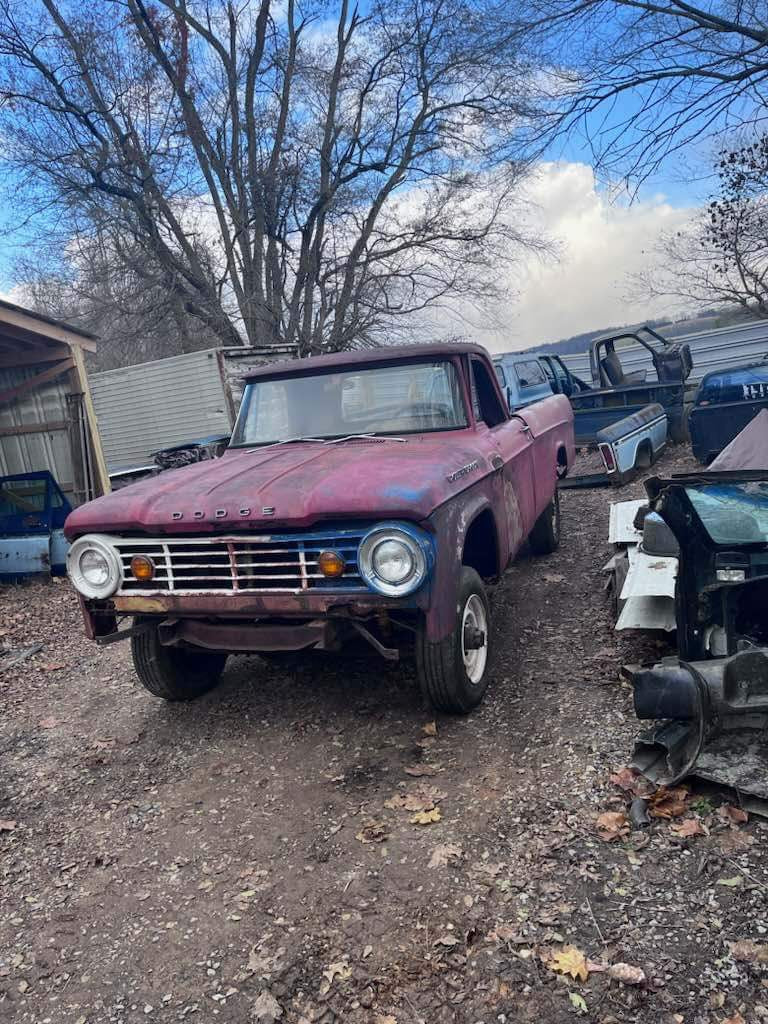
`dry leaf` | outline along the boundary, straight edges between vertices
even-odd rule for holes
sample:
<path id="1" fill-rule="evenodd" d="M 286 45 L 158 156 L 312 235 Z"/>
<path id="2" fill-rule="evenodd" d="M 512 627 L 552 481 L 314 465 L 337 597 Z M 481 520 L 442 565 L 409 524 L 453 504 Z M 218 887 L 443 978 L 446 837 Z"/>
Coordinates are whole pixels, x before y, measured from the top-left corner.
<path id="1" fill-rule="evenodd" d="M 583 997 L 578 992 L 569 992 L 569 999 L 573 1007 L 580 1013 L 586 1014 L 588 1011 L 588 1007 Z"/>
<path id="2" fill-rule="evenodd" d="M 368 821 L 363 823 L 360 831 L 356 834 L 355 838 L 365 844 L 381 842 L 388 837 L 388 830 L 385 822 L 373 821 Z"/>
<path id="3" fill-rule="evenodd" d="M 710 994 L 708 1001 L 710 1008 L 715 1009 L 719 1009 L 723 1007 L 725 1002 L 725 994 L 722 992 L 714 992 Z"/>
<path id="4" fill-rule="evenodd" d="M 437 774 L 441 770 L 441 766 L 437 764 L 419 764 L 408 766 L 403 769 L 406 774 L 414 778 L 433 776 Z"/>
<path id="5" fill-rule="evenodd" d="M 59 724 L 59 720 L 51 716 L 42 719 L 39 723 L 39 727 L 43 729 L 51 729 L 56 728 Z"/>
<path id="6" fill-rule="evenodd" d="M 17 826 L 17 822 L 14 820 L 4 819 L 0 819 L 0 832 L 9 832 L 15 830 Z"/>
<path id="7" fill-rule="evenodd" d="M 384 807 L 390 809 L 397 810 L 405 808 L 405 794 L 398 793 L 384 801 Z"/>
<path id="8" fill-rule="evenodd" d="M 726 878 L 721 878 L 717 880 L 716 884 L 722 886 L 734 888 L 740 886 L 743 882 L 742 876 L 733 876 Z"/>
<path id="9" fill-rule="evenodd" d="M 611 842 L 623 837 L 628 836 L 630 831 L 629 821 L 625 812 L 622 811 L 618 812 L 605 812 L 598 816 L 596 821 L 598 837 L 606 842 Z"/>
<path id="10" fill-rule="evenodd" d="M 396 1018 L 392 1015 L 379 1015 L 377 1014 L 374 1019 L 374 1024 L 398 1024 Z"/>
<path id="11" fill-rule="evenodd" d="M 585 982 L 589 975 L 586 958 L 582 952 L 573 946 L 566 946 L 556 953 L 547 965 L 550 969 L 559 973 L 565 974 Z"/>
<path id="12" fill-rule="evenodd" d="M 435 720 L 427 723 L 422 727 L 422 731 L 424 735 L 429 737 L 433 737 L 437 736 L 437 728 Z"/>
<path id="13" fill-rule="evenodd" d="M 732 1016 L 722 1021 L 721 1024 L 746 1024 L 745 1020 L 737 1010 Z"/>
<path id="14" fill-rule="evenodd" d="M 460 859 L 462 855 L 462 848 L 456 844 L 449 843 L 438 845 L 433 849 L 428 866 L 433 869 L 446 866 Z"/>
<path id="15" fill-rule="evenodd" d="M 634 770 L 628 767 L 623 767 L 610 776 L 610 782 L 627 792 L 634 792 L 636 786 L 638 781 L 638 775 Z"/>
<path id="16" fill-rule="evenodd" d="M 50 663 L 48 664 L 44 664 L 40 666 L 41 670 L 45 672 L 52 672 L 59 671 L 67 667 L 62 663 Z"/>
<path id="17" fill-rule="evenodd" d="M 320 987 L 321 994 L 326 994 L 330 989 L 335 979 L 338 978 L 341 982 L 351 977 L 352 972 L 347 961 L 342 960 L 328 965 L 327 969 L 322 972 L 323 980 Z"/>
<path id="18" fill-rule="evenodd" d="M 678 787 L 670 789 L 661 786 L 650 798 L 648 812 L 650 816 L 659 818 L 668 819 L 680 816 L 686 812 L 689 795 L 689 790 L 685 787 Z"/>
<path id="19" fill-rule="evenodd" d="M 608 976 L 612 979 L 627 985 L 641 985 L 646 983 L 646 975 L 642 969 L 625 963 L 617 963 L 610 966 L 607 972 Z"/>
<path id="20" fill-rule="evenodd" d="M 742 809 L 732 805 L 724 805 L 719 808 L 718 813 L 721 817 L 735 824 L 742 824 L 748 822 L 748 814 Z"/>
<path id="21" fill-rule="evenodd" d="M 687 819 L 676 825 L 672 826 L 671 831 L 675 834 L 683 838 L 690 838 L 695 836 L 708 834 L 706 829 L 702 825 L 699 819 L 695 818 Z"/>
<path id="22" fill-rule="evenodd" d="M 410 820 L 411 824 L 426 825 L 440 821 L 442 817 L 439 808 L 433 808 L 430 810 L 420 811 L 411 817 Z"/>
<path id="23" fill-rule="evenodd" d="M 768 963 L 768 945 L 755 942 L 749 939 L 743 939 L 736 942 L 727 943 L 734 960 L 752 963 Z"/>
<path id="24" fill-rule="evenodd" d="M 435 946 L 441 946 L 452 947 L 458 944 L 460 940 L 454 933 L 447 933 L 446 934 L 437 939 L 433 944 Z"/>

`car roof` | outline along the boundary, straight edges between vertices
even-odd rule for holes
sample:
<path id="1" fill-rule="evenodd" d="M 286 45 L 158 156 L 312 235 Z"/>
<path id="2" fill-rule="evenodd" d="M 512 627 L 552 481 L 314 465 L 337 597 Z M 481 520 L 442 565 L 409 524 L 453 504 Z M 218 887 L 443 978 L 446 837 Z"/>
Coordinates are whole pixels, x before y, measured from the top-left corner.
<path id="1" fill-rule="evenodd" d="M 484 347 L 471 343 L 440 343 L 431 344 L 392 346 L 385 346 L 363 351 L 357 350 L 311 357 L 303 359 L 269 363 L 250 371 L 242 377 L 246 381 L 289 373 L 309 373 L 315 370 L 330 370 L 336 367 L 343 368 L 352 366 L 392 362 L 422 358 L 443 358 L 469 353 L 491 358 Z"/>
<path id="2" fill-rule="evenodd" d="M 707 381 L 728 374 L 737 374 L 740 372 L 763 368 L 768 376 L 768 359 L 764 358 L 754 362 L 733 367 L 709 371 L 701 379 L 702 384 Z"/>

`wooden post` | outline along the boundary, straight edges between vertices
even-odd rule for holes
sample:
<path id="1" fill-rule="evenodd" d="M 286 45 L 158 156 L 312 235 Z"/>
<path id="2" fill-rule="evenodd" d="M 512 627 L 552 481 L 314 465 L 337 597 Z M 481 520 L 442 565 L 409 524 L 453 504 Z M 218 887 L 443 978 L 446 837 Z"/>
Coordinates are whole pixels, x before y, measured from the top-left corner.
<path id="1" fill-rule="evenodd" d="M 111 486 L 101 442 L 96 414 L 92 399 L 82 349 L 78 344 L 70 344 L 80 389 L 82 391 L 85 410 L 90 436 L 99 488 L 102 494 L 108 494 L 111 490 Z"/>

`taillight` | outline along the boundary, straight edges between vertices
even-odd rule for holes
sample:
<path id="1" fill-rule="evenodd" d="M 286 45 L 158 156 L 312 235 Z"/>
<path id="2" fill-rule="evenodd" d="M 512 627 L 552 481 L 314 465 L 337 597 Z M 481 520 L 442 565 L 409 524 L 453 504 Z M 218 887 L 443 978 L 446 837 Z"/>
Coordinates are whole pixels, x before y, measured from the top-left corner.
<path id="1" fill-rule="evenodd" d="M 617 468 L 613 450 L 610 444 L 606 443 L 599 443 L 598 448 L 606 470 L 609 473 L 615 472 Z"/>

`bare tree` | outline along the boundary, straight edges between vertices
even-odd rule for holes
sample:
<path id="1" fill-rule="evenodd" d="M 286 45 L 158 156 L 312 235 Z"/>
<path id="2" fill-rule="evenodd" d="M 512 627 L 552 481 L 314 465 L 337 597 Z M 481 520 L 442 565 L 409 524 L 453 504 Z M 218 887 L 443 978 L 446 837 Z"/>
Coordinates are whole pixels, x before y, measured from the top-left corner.
<path id="1" fill-rule="evenodd" d="M 527 242 L 511 224 L 510 203 L 527 166 L 522 154 L 531 77 L 514 27 L 502 25 L 499 9 L 462 0 L 376 0 L 362 9 L 346 1 L 273 4 L 268 0 L 105 0 L 89 9 L 75 0 L 0 0 L 0 122 L 5 158 L 20 206 L 41 215 L 48 235 L 59 235 L 68 254 L 74 238 L 106 251 L 137 282 L 142 275 L 221 343 L 295 343 L 304 354 L 375 343 L 399 321 L 406 323 L 426 307 L 462 294 L 480 301 L 491 291 L 489 267 Z"/>
<path id="2" fill-rule="evenodd" d="M 643 275 L 635 284 L 647 295 L 673 297 L 708 306 L 723 304 L 742 308 L 745 312 L 768 319 L 768 135 L 763 135 L 749 143 L 719 152 L 716 167 L 719 187 L 701 214 L 686 228 L 664 237 L 659 244 L 657 268 Z"/>
<path id="3" fill-rule="evenodd" d="M 712 0 L 706 3 L 684 0 L 524 0 L 531 33 L 537 37 L 543 66 L 542 83 L 549 96 L 547 133 L 582 132 L 591 146 L 596 166 L 636 181 L 649 177 L 672 155 L 707 137 L 762 123 L 768 114 L 768 24 L 765 0 Z"/>

